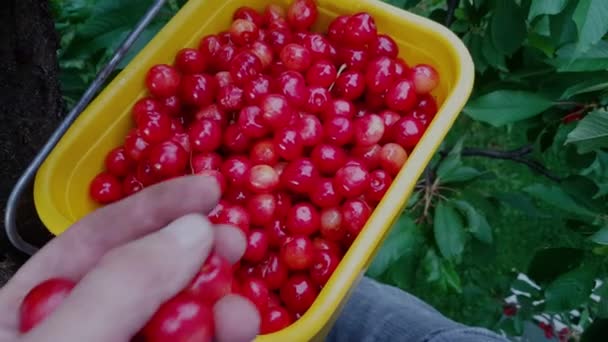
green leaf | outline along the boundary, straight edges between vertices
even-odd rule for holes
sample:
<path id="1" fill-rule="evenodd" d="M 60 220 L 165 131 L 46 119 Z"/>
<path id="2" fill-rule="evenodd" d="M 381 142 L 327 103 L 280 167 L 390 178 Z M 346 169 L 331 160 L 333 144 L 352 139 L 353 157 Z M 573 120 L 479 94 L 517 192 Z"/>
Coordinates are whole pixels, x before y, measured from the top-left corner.
<path id="1" fill-rule="evenodd" d="M 386 2 L 394 6 L 407 9 L 417 6 L 421 1 L 422 0 L 383 0 Z"/>
<path id="2" fill-rule="evenodd" d="M 497 49 L 493 44 L 491 39 L 483 39 L 481 45 L 481 53 L 486 62 L 491 66 L 499 70 L 504 72 L 508 71 L 506 66 L 505 55 L 499 51 Z M 485 37 L 489 37 L 489 33 L 487 33 Z"/>
<path id="3" fill-rule="evenodd" d="M 367 272 L 372 277 L 378 277 L 384 273 L 390 266 L 405 255 L 411 256 L 416 253 L 424 240 L 418 228 L 412 218 L 402 215 L 396 223 L 389 234 L 380 250 L 375 257 Z"/>
<path id="4" fill-rule="evenodd" d="M 557 57 L 553 60 L 547 62 L 557 67 L 559 72 L 573 72 L 596 71 L 603 71 L 608 69 L 608 42 L 600 41 L 599 43 L 593 46 L 584 53 L 576 56 L 576 46 L 573 44 L 566 45 L 557 51 Z"/>
<path id="5" fill-rule="evenodd" d="M 528 216 L 533 217 L 551 217 L 546 214 L 540 211 L 528 196 L 526 196 L 518 192 L 498 192 L 493 194 L 494 197 L 508 205 L 522 212 Z"/>
<path id="6" fill-rule="evenodd" d="M 601 40 L 608 30 L 608 7 L 608 1 L 604 0 L 578 0 L 577 6 L 574 12 L 573 19 L 577 26 L 578 30 L 579 39 L 577 47 L 577 51 L 582 52 L 586 51 L 587 49 Z"/>
<path id="7" fill-rule="evenodd" d="M 526 36 L 526 17 L 524 12 L 514 0 L 496 0 L 496 6 L 491 19 L 491 36 L 493 44 L 499 51 L 505 54 L 510 55 L 518 49 L 522 44 Z"/>
<path id="8" fill-rule="evenodd" d="M 574 199 L 559 187 L 552 185 L 534 184 L 524 188 L 524 191 L 536 198 L 561 210 L 567 213 L 583 216 L 589 218 L 593 218 L 597 215 L 583 206 L 578 204 Z"/>
<path id="9" fill-rule="evenodd" d="M 463 292 L 460 278 L 454 267 L 453 263 L 447 260 L 443 260 L 437 255 L 433 249 L 429 249 L 423 259 L 422 262 L 423 269 L 427 276 L 426 281 L 429 283 L 435 283 L 444 291 L 450 287 L 459 293 Z"/>
<path id="10" fill-rule="evenodd" d="M 608 147 L 608 112 L 601 110 L 597 110 L 588 114 L 580 121 L 575 129 L 571 131 L 567 138 L 566 143 L 573 144 L 577 146 L 579 153 L 584 153 L 603 148 Z"/>
<path id="11" fill-rule="evenodd" d="M 102 0 L 97 2 L 94 8 L 94 12 L 78 29 L 80 35 L 86 38 L 91 38 L 104 33 L 121 28 L 126 28 L 130 30 L 139 20 L 146 10 L 152 4 L 152 0 L 132 0 L 128 1 L 116 0 Z"/>
<path id="12" fill-rule="evenodd" d="M 560 47 L 565 44 L 573 42 L 577 40 L 578 34 L 577 25 L 572 19 L 576 6 L 576 1 L 568 1 L 566 8 L 560 13 L 550 17 L 550 28 L 552 41 L 556 47 Z"/>
<path id="13" fill-rule="evenodd" d="M 468 226 L 467 228 L 472 234 L 475 238 L 482 242 L 489 244 L 493 243 L 492 229 L 487 221 L 486 217 L 470 204 L 469 202 L 461 200 L 457 200 L 453 202 L 453 203 L 458 210 L 466 217 Z"/>
<path id="14" fill-rule="evenodd" d="M 497 90 L 477 98 L 469 102 L 464 109 L 464 113 L 476 120 L 488 123 L 497 127 L 529 118 L 537 115 L 554 105 L 552 101 L 536 93 L 523 91 L 511 90 Z"/>
<path id="15" fill-rule="evenodd" d="M 602 77 L 603 78 L 585 80 L 570 87 L 565 90 L 560 99 L 569 99 L 574 96 L 593 92 L 602 91 L 608 89 L 608 81 Z"/>
<path id="16" fill-rule="evenodd" d="M 439 165 L 437 169 L 437 176 L 441 179 L 448 176 L 456 169 L 460 166 L 461 162 L 461 154 L 464 142 L 464 138 L 460 138 L 445 158 Z"/>
<path id="17" fill-rule="evenodd" d="M 435 209 L 434 224 L 434 234 L 437 245 L 442 255 L 447 259 L 456 261 L 460 261 L 466 241 L 466 236 L 461 216 L 449 202 L 440 201 Z"/>
<path id="18" fill-rule="evenodd" d="M 458 294 L 462 292 L 462 286 L 460 277 L 456 271 L 455 267 L 454 267 L 453 263 L 446 261 L 442 262 L 442 274 L 448 286 L 455 290 Z"/>
<path id="19" fill-rule="evenodd" d="M 608 278 L 604 278 L 601 286 L 594 291 L 594 293 L 600 297 L 600 300 L 598 304 L 597 317 L 601 318 L 603 319 L 608 318 Z"/>
<path id="20" fill-rule="evenodd" d="M 593 180 L 587 177 L 579 175 L 571 175 L 564 179 L 563 179 L 560 185 L 563 190 L 567 193 L 578 203 L 595 212 L 604 212 L 604 201 L 593 199 L 592 196 L 598 192 L 598 186 L 593 181 Z"/>
<path id="21" fill-rule="evenodd" d="M 592 235 L 589 239 L 594 242 L 598 244 L 604 245 L 608 245 L 608 226 L 605 226 Z"/>
<path id="22" fill-rule="evenodd" d="M 562 312 L 574 309 L 589 300 L 594 284 L 594 275 L 590 267 L 583 266 L 560 276 L 546 287 L 545 292 L 545 309 L 549 312 Z"/>
<path id="23" fill-rule="evenodd" d="M 575 248 L 567 248 L 551 248 L 541 249 L 536 251 L 532 260 L 528 266 L 526 274 L 535 282 L 542 286 L 542 285 L 552 281 L 559 276 L 579 266 L 583 258 L 583 251 Z"/>
<path id="24" fill-rule="evenodd" d="M 528 20 L 532 20 L 539 15 L 554 15 L 560 13 L 566 6 L 569 0 L 535 0 L 531 2 L 530 10 L 528 16 Z"/>
<path id="25" fill-rule="evenodd" d="M 466 166 L 459 166 L 441 178 L 441 181 L 446 184 L 449 183 L 456 183 L 467 182 L 475 179 L 484 173 L 472 167 Z"/>

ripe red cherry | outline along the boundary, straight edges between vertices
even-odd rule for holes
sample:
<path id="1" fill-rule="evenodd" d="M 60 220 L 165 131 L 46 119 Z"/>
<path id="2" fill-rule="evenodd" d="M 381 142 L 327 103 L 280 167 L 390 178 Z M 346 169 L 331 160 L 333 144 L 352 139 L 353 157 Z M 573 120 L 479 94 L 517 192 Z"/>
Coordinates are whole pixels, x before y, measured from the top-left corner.
<path id="1" fill-rule="evenodd" d="M 256 263 L 262 261 L 266 256 L 268 251 L 269 245 L 269 239 L 268 235 L 265 230 L 260 230 L 256 229 L 251 231 L 247 237 L 247 246 L 243 258 L 244 260 L 249 262 Z"/>
<path id="2" fill-rule="evenodd" d="M 342 197 L 336 190 L 333 180 L 328 178 L 324 178 L 314 183 L 310 191 L 310 198 L 313 203 L 321 208 L 330 207 L 336 206 L 340 204 Z"/>
<path id="3" fill-rule="evenodd" d="M 257 25 L 252 21 L 245 19 L 235 19 L 230 28 L 230 36 L 233 43 L 239 46 L 244 46 L 249 44 L 257 40 L 259 36 L 259 29 Z"/>
<path id="4" fill-rule="evenodd" d="M 374 202 L 379 202 L 382 198 L 390 186 L 392 182 L 392 177 L 386 171 L 382 170 L 376 170 L 370 173 L 370 182 L 369 190 L 366 194 L 366 198 Z"/>
<path id="5" fill-rule="evenodd" d="M 416 109 L 417 110 L 422 112 L 426 114 L 429 118 L 430 119 L 435 116 L 438 110 L 436 100 L 429 94 L 425 94 L 418 97 L 418 103 Z"/>
<path id="6" fill-rule="evenodd" d="M 168 115 L 159 113 L 154 113 L 150 112 L 146 115 L 140 115 L 137 125 L 143 139 L 150 143 L 157 143 L 168 139 L 173 133 L 171 128 L 172 122 Z"/>
<path id="7" fill-rule="evenodd" d="M 170 116 L 176 117 L 180 115 L 180 113 L 182 106 L 180 98 L 178 96 L 174 95 L 163 99 L 162 104 L 166 110 L 167 114 L 172 115 Z"/>
<path id="8" fill-rule="evenodd" d="M 323 127 L 319 119 L 314 115 L 309 114 L 305 114 L 296 120 L 295 126 L 295 130 L 298 132 L 303 145 L 306 146 L 314 146 L 320 143 L 323 139 Z"/>
<path id="9" fill-rule="evenodd" d="M 307 158 L 300 158 L 288 163 L 280 177 L 281 183 L 286 189 L 296 193 L 307 194 L 312 185 L 319 177 L 318 172 L 311 160 Z"/>
<path id="10" fill-rule="evenodd" d="M 255 165 L 264 164 L 273 166 L 278 163 L 279 157 L 277 148 L 273 141 L 269 139 L 256 142 L 252 147 L 250 153 L 250 159 L 252 164 Z M 278 173 L 276 173 L 278 178 Z"/>
<path id="11" fill-rule="evenodd" d="M 258 226 L 262 226 L 271 223 L 274 217 L 274 214 L 276 210 L 276 199 L 273 194 L 264 193 L 262 194 L 256 194 L 248 199 L 247 206 L 251 223 Z"/>
<path id="12" fill-rule="evenodd" d="M 244 104 L 244 93 L 242 89 L 237 86 L 233 84 L 229 84 L 225 86 L 220 88 L 216 96 L 216 101 L 220 110 L 225 111 L 234 111 L 238 110 L 242 108 Z"/>
<path id="13" fill-rule="evenodd" d="M 262 116 L 265 123 L 269 126 L 274 129 L 280 128 L 284 126 L 290 121 L 292 114 L 292 110 L 288 102 L 286 97 L 281 95 L 275 94 L 269 94 L 262 99 L 260 106 L 262 110 Z"/>
<path id="14" fill-rule="evenodd" d="M 371 114 L 366 116 L 359 118 L 355 120 L 353 125 L 354 137 L 355 144 L 361 146 L 368 146 L 373 145 L 379 142 L 383 136 L 385 131 L 384 123 L 381 117 L 375 114 Z"/>
<path id="15" fill-rule="evenodd" d="M 241 283 L 240 294 L 251 301 L 256 307 L 261 315 L 263 313 L 267 310 L 269 302 L 269 290 L 265 283 L 262 280 L 251 277 L 248 277 Z"/>
<path id="16" fill-rule="evenodd" d="M 284 46 L 285 46 L 293 41 L 293 37 L 290 30 L 283 29 L 269 29 L 266 36 L 266 41 L 270 46 L 275 54 L 279 54 L 282 50 Z"/>
<path id="17" fill-rule="evenodd" d="M 328 175 L 332 175 L 341 167 L 346 163 L 347 156 L 345 151 L 341 148 L 333 145 L 327 144 L 320 144 L 315 146 L 311 153 L 311 159 L 313 163 L 318 169 L 322 173 Z"/>
<path id="18" fill-rule="evenodd" d="M 191 164 L 192 173 L 198 173 L 204 170 L 219 170 L 222 164 L 222 159 L 217 153 L 212 152 L 202 153 L 191 156 L 190 166 Z"/>
<path id="19" fill-rule="evenodd" d="M 390 58 L 382 56 L 377 58 L 369 63 L 365 74 L 367 90 L 376 93 L 383 93 L 395 82 L 396 78 L 394 63 Z"/>
<path id="20" fill-rule="evenodd" d="M 287 216 L 286 227 L 289 232 L 294 235 L 311 235 L 319 230 L 320 222 L 320 217 L 318 211 L 311 203 L 302 202 L 293 206 L 290 210 Z"/>
<path id="21" fill-rule="evenodd" d="M 109 152 L 105 159 L 105 164 L 106 168 L 109 172 L 115 176 L 120 177 L 126 176 L 129 172 L 133 170 L 136 164 L 130 158 L 123 147 L 117 147 Z"/>
<path id="22" fill-rule="evenodd" d="M 183 76 L 180 86 L 180 98 L 187 104 L 199 107 L 202 107 L 210 105 L 215 97 L 216 90 L 217 86 L 216 81 L 213 77 L 202 74 L 194 74 L 192 75 L 187 75 Z"/>
<path id="23" fill-rule="evenodd" d="M 92 198 L 99 203 L 104 204 L 111 203 L 120 200 L 123 196 L 122 189 L 122 185 L 120 181 L 114 176 L 106 172 L 104 172 L 97 175 L 91 182 L 89 191 Z"/>
<path id="24" fill-rule="evenodd" d="M 310 67 L 307 71 L 306 76 L 306 80 L 309 85 L 314 86 L 318 86 L 322 87 L 327 88 L 336 80 L 337 75 L 337 71 L 334 65 L 330 61 L 324 60 L 319 60 Z"/>
<path id="25" fill-rule="evenodd" d="M 307 275 L 300 274 L 292 275 L 281 288 L 280 293 L 281 298 L 289 310 L 296 313 L 303 313 L 312 305 L 318 294 L 317 287 Z"/>
<path id="26" fill-rule="evenodd" d="M 29 291 L 23 300 L 20 306 L 19 319 L 19 331 L 24 333 L 30 330 L 44 320 L 50 314 L 57 309 L 64 300 L 70 293 L 76 284 L 72 280 L 61 278 L 52 278 L 42 282 Z"/>
<path id="27" fill-rule="evenodd" d="M 327 35 L 329 39 L 333 42 L 338 43 L 343 42 L 344 31 L 346 24 L 351 16 L 344 15 L 336 17 L 329 25 Z"/>
<path id="28" fill-rule="evenodd" d="M 258 57 L 262 64 L 262 69 L 267 69 L 271 64 L 273 60 L 273 51 L 269 44 L 259 41 L 257 41 L 251 44 L 251 49 L 250 51 Z"/>
<path id="29" fill-rule="evenodd" d="M 142 183 L 135 175 L 136 174 L 128 174 L 124 179 L 122 185 L 122 189 L 123 193 L 125 196 L 129 196 L 137 192 L 141 191 L 144 187 Z"/>
<path id="30" fill-rule="evenodd" d="M 244 83 L 243 88 L 246 102 L 251 105 L 258 105 L 261 99 L 266 95 L 270 93 L 271 89 L 272 81 L 270 77 L 266 75 L 258 75 L 258 76 L 249 80 Z"/>
<path id="31" fill-rule="evenodd" d="M 397 77 L 401 78 L 410 76 L 410 69 L 406 62 L 402 59 L 400 58 L 396 58 L 395 60 L 394 58 L 395 69 L 395 73 Z"/>
<path id="32" fill-rule="evenodd" d="M 180 73 L 174 68 L 165 64 L 158 64 L 149 69 L 146 78 L 146 85 L 151 94 L 159 98 L 163 98 L 175 95 L 177 93 L 180 82 Z"/>
<path id="33" fill-rule="evenodd" d="M 265 8 L 264 13 L 264 17 L 266 24 L 268 24 L 272 22 L 280 19 L 284 19 L 286 16 L 286 12 L 284 8 L 277 4 L 270 4 Z"/>
<path id="34" fill-rule="evenodd" d="M 340 146 L 348 144 L 352 141 L 354 135 L 354 131 L 353 126 L 351 120 L 345 117 L 339 116 L 334 116 L 326 121 L 324 125 L 324 130 L 325 140 L 333 144 Z"/>
<path id="35" fill-rule="evenodd" d="M 301 44 L 306 48 L 311 51 L 313 61 L 321 60 L 323 59 L 327 60 L 332 58 L 332 49 L 333 47 L 326 37 L 320 34 L 313 33 L 311 34 L 307 34 L 302 38 Z"/>
<path id="36" fill-rule="evenodd" d="M 315 22 L 317 18 L 318 14 L 317 8 L 315 2 L 312 0 L 295 0 L 289 7 L 287 10 L 287 19 L 291 27 L 292 27 L 296 30 L 308 30 Z"/>
<path id="37" fill-rule="evenodd" d="M 195 335 L 197 341 L 204 342 L 211 342 L 214 336 L 215 326 L 212 306 L 202 303 L 193 296 L 185 293 L 180 293 L 163 304 L 156 312 L 144 327 L 141 332 L 142 337 L 147 341 L 153 342 L 172 341 L 186 341 L 191 340 Z"/>
<path id="38" fill-rule="evenodd" d="M 136 123 L 141 115 L 146 115 L 150 112 L 157 113 L 161 113 L 166 110 L 163 104 L 159 101 L 150 97 L 144 97 L 136 102 L 133 106 L 132 111 L 133 117 Z"/>
<path id="39" fill-rule="evenodd" d="M 199 46 L 199 50 L 207 60 L 211 60 L 217 53 L 220 49 L 222 45 L 217 35 L 207 35 L 200 40 Z"/>
<path id="40" fill-rule="evenodd" d="M 274 141 L 278 155 L 282 158 L 286 160 L 294 160 L 301 156 L 303 151 L 304 145 L 301 137 L 296 128 L 284 127 L 276 133 L 274 137 Z"/>
<path id="41" fill-rule="evenodd" d="M 240 85 L 244 84 L 244 82 L 253 78 L 260 74 L 263 68 L 261 60 L 257 56 L 257 55 L 249 51 L 242 51 L 233 58 L 231 62 L 230 72 L 235 82 Z"/>
<path id="42" fill-rule="evenodd" d="M 312 266 L 314 259 L 314 254 L 315 250 L 314 246 L 309 238 L 305 236 L 296 236 L 294 237 L 289 237 L 284 243 L 281 248 L 281 258 L 289 269 L 294 270 L 305 270 Z"/>
<path id="43" fill-rule="evenodd" d="M 228 71 L 220 71 L 215 74 L 215 79 L 218 87 L 221 88 L 229 85 L 234 83 L 234 80 L 231 73 Z"/>
<path id="44" fill-rule="evenodd" d="M 160 180 L 152 168 L 152 164 L 147 160 L 142 160 L 138 165 L 136 171 L 136 176 L 141 182 L 144 186 L 148 186 L 156 183 Z"/>
<path id="45" fill-rule="evenodd" d="M 261 27 L 264 23 L 264 19 L 263 15 L 251 7 L 244 6 L 239 8 L 235 11 L 235 12 L 233 16 L 233 20 L 239 19 L 243 19 L 248 20 L 254 23 L 256 26 Z"/>
<path id="46" fill-rule="evenodd" d="M 223 146 L 227 151 L 234 153 L 245 153 L 249 149 L 251 145 L 251 141 L 249 137 L 241 130 L 237 124 L 230 124 L 226 129 L 224 133 Z"/>
<path id="47" fill-rule="evenodd" d="M 243 188 L 239 186 L 232 186 L 227 189 L 223 196 L 223 199 L 232 204 L 243 206 L 247 204 L 250 197 L 251 197 L 251 193 Z"/>
<path id="48" fill-rule="evenodd" d="M 290 70 L 282 73 L 277 77 L 276 81 L 276 85 L 280 93 L 284 95 L 291 104 L 296 107 L 304 105 L 308 100 L 308 95 L 307 91 L 306 82 L 304 78 L 300 73 Z"/>
<path id="49" fill-rule="evenodd" d="M 194 116 L 196 120 L 201 120 L 206 119 L 216 121 L 223 127 L 227 124 L 227 118 L 225 113 L 221 110 L 220 110 L 219 106 L 215 104 L 210 105 L 202 108 L 196 112 Z"/>
<path id="50" fill-rule="evenodd" d="M 339 241 L 345 237 L 346 231 L 342 224 L 342 213 L 339 207 L 334 207 L 332 208 L 326 208 L 321 211 L 320 232 L 321 236 L 328 240 L 333 241 Z"/>
<path id="51" fill-rule="evenodd" d="M 305 104 L 305 109 L 309 112 L 314 113 L 318 113 L 323 112 L 331 100 L 331 96 L 330 91 L 323 87 L 317 86 L 312 86 L 308 88 L 308 98 Z"/>
<path id="52" fill-rule="evenodd" d="M 343 73 L 336 79 L 333 90 L 336 96 L 351 101 L 356 99 L 360 97 L 364 93 L 365 89 L 365 79 L 364 75 L 360 72 L 352 70 L 348 70 Z"/>
<path id="53" fill-rule="evenodd" d="M 249 171 L 251 167 L 251 164 L 247 158 L 242 156 L 233 156 L 225 160 L 221 168 L 222 173 L 226 176 L 228 183 L 232 185 L 242 185 L 246 184 L 249 175 Z"/>
<path id="54" fill-rule="evenodd" d="M 218 222 L 219 217 L 225 209 L 226 208 L 230 205 L 226 200 L 222 199 L 221 199 L 217 205 L 209 212 L 207 216 L 212 223 L 217 224 Z"/>
<path id="55" fill-rule="evenodd" d="M 264 121 L 262 109 L 260 107 L 253 105 L 255 106 L 249 106 L 242 108 L 238 116 L 237 124 L 240 129 L 247 136 L 251 138 L 258 138 L 262 137 L 268 133 L 268 129 Z"/>
<path id="56" fill-rule="evenodd" d="M 269 252 L 265 259 L 260 262 L 259 267 L 260 276 L 270 290 L 275 290 L 280 288 L 284 284 L 288 277 L 288 270 L 286 266 L 283 261 L 279 258 L 278 254 L 274 252 Z"/>
<path id="57" fill-rule="evenodd" d="M 363 194 L 369 187 L 369 172 L 359 165 L 351 164 L 343 167 L 336 172 L 334 182 L 337 192 L 348 198 L 356 197 Z"/>
<path id="58" fill-rule="evenodd" d="M 222 45 L 213 58 L 212 61 L 215 70 L 220 71 L 229 71 L 231 68 L 231 63 L 233 59 L 234 59 L 238 52 L 237 48 L 234 45 L 228 44 L 226 45 Z"/>
<path id="59" fill-rule="evenodd" d="M 178 176 L 182 174 L 186 167 L 188 162 L 188 155 L 182 147 L 173 141 L 167 141 L 151 147 L 149 152 L 148 159 L 156 175 L 161 178 L 168 178 Z"/>
<path id="60" fill-rule="evenodd" d="M 389 88 L 387 93 L 385 97 L 386 105 L 391 109 L 397 111 L 407 112 L 414 108 L 417 102 L 414 84 L 408 80 L 400 80 L 394 84 Z"/>
<path id="61" fill-rule="evenodd" d="M 211 253 L 191 282 L 187 287 L 185 291 L 194 296 L 200 301 L 212 305 L 219 299 L 231 292 L 232 280 L 232 266 L 227 260 L 215 253 Z"/>
<path id="62" fill-rule="evenodd" d="M 222 211 L 217 220 L 219 224 L 226 224 L 234 226 L 240 229 L 246 234 L 249 232 L 250 222 L 250 217 L 248 213 L 244 208 L 239 205 L 229 205 Z"/>
<path id="63" fill-rule="evenodd" d="M 269 244 L 272 247 L 276 248 L 281 246 L 284 242 L 288 235 L 287 230 L 284 223 L 281 219 L 275 219 L 272 223 L 266 226 L 265 230 L 268 236 Z"/>
<path id="64" fill-rule="evenodd" d="M 367 13 L 357 13 L 350 17 L 344 26 L 343 37 L 346 43 L 352 46 L 358 46 L 362 47 L 376 39 L 377 34 L 377 30 L 375 22 L 372 16 Z"/>
<path id="65" fill-rule="evenodd" d="M 350 70 L 354 70 L 363 71 L 368 64 L 369 56 L 366 50 L 355 48 L 340 48 L 337 53 L 337 57 L 339 61 L 339 63 L 344 65 Z"/>
<path id="66" fill-rule="evenodd" d="M 367 146 L 356 146 L 352 148 L 351 153 L 352 157 L 361 162 L 368 170 L 372 170 L 376 168 L 380 165 L 380 158 L 381 146 L 377 144 L 373 145 Z"/>
<path id="67" fill-rule="evenodd" d="M 318 237 L 313 240 L 313 246 L 314 244 L 316 250 L 320 250 L 329 251 L 336 255 L 340 256 L 341 254 L 341 248 L 336 242 L 325 239 L 325 238 Z"/>
<path id="68" fill-rule="evenodd" d="M 335 116 L 342 116 L 348 118 L 353 118 L 355 114 L 356 109 L 354 105 L 350 102 L 342 99 L 335 99 L 330 101 L 323 114 L 325 121 Z"/>
<path id="69" fill-rule="evenodd" d="M 283 218 L 287 216 L 288 212 L 291 207 L 292 204 L 290 195 L 289 195 L 285 192 L 277 192 L 275 193 L 277 205 L 275 213 L 275 217 L 282 219 Z"/>
<path id="70" fill-rule="evenodd" d="M 280 306 L 277 306 L 270 308 L 262 314 L 261 321 L 260 330 L 261 334 L 269 334 L 283 329 L 289 326 L 292 322 L 291 316 L 288 311 L 284 308 Z"/>
<path id="71" fill-rule="evenodd" d="M 211 152 L 217 149 L 221 144 L 222 140 L 220 124 L 216 121 L 206 119 L 195 121 L 191 126 L 188 133 L 194 150 L 200 152 Z"/>
<path id="72" fill-rule="evenodd" d="M 425 130 L 424 124 L 420 121 L 411 116 L 405 116 L 400 119 L 392 128 L 393 132 L 393 138 L 395 142 L 399 144 L 407 150 L 411 149 L 416 146 L 416 145 L 423 135 Z"/>
<path id="73" fill-rule="evenodd" d="M 204 55 L 198 50 L 189 48 L 185 48 L 178 52 L 175 58 L 175 65 L 177 69 L 183 73 L 188 74 L 202 73 L 207 67 L 207 62 Z"/>
<path id="74" fill-rule="evenodd" d="M 366 202 L 362 200 L 358 199 L 352 199 L 345 202 L 342 206 L 342 210 L 343 224 L 347 232 L 351 234 L 356 237 L 363 228 L 371 214 L 372 210 Z"/>
<path id="75" fill-rule="evenodd" d="M 338 256 L 329 251 L 320 251 L 315 251 L 313 264 L 310 270 L 310 277 L 313 282 L 319 286 L 324 286 L 327 282 L 337 267 L 340 261 Z"/>
<path id="76" fill-rule="evenodd" d="M 378 34 L 376 38 L 371 41 L 368 45 L 368 50 L 372 56 L 385 56 L 393 59 L 397 58 L 399 50 L 397 45 L 395 41 L 389 36 L 385 34 Z"/>
<path id="77" fill-rule="evenodd" d="M 310 66 L 312 62 L 312 55 L 310 51 L 301 45 L 293 43 L 289 43 L 283 47 L 280 53 L 280 58 L 283 63 L 287 69 L 301 72 L 307 70 Z"/>
<path id="78" fill-rule="evenodd" d="M 415 90 L 417 94 L 425 94 L 429 93 L 437 87 L 439 83 L 439 75 L 437 71 L 431 66 L 426 64 L 418 64 L 412 68 L 413 82 L 414 82 Z"/>
<path id="79" fill-rule="evenodd" d="M 392 129 L 394 125 L 401 117 L 397 112 L 390 110 L 385 110 L 381 112 L 380 111 L 379 115 L 383 121 L 385 128 L 383 137 L 381 141 L 387 141 L 391 139 L 391 135 Z"/>
<path id="80" fill-rule="evenodd" d="M 403 147 L 398 144 L 394 143 L 388 143 L 382 147 L 380 154 L 380 164 L 384 170 L 388 172 L 393 177 L 397 175 L 401 169 L 408 157 L 407 153 Z"/>

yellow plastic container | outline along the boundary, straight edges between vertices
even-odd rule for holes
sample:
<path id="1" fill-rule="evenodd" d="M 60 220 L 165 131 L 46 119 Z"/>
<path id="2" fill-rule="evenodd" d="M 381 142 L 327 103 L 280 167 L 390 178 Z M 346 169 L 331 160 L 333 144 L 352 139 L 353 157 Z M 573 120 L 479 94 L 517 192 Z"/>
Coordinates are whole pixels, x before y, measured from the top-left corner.
<path id="1" fill-rule="evenodd" d="M 339 15 L 367 11 L 375 18 L 379 32 L 390 34 L 397 41 L 403 58 L 411 65 L 422 62 L 432 64 L 441 74 L 441 84 L 435 92 L 440 108 L 434 120 L 360 234 L 313 305 L 304 316 L 291 326 L 277 333 L 260 337 L 255 341 L 264 342 L 273 341 L 284 342 L 323 340 L 350 293 L 364 273 L 395 220 L 400 214 L 418 179 L 469 97 L 473 85 L 474 71 L 471 58 L 462 42 L 446 28 L 431 21 L 375 0 L 317 0 L 320 14 L 316 29 L 324 30 L 331 19 Z M 89 181 L 103 168 L 103 160 L 108 151 L 121 143 L 132 125 L 130 110 L 135 101 L 145 95 L 144 78 L 149 67 L 158 63 L 171 63 L 177 51 L 184 47 L 195 47 L 202 36 L 224 30 L 229 27 L 233 13 L 238 7 L 246 5 L 260 10 L 270 3 L 288 4 L 290 0 L 190 0 L 164 28 L 88 107 L 71 127 L 38 171 L 34 189 L 36 207 L 43 222 L 53 234 L 60 234 L 76 221 L 97 207 L 88 196 Z"/>

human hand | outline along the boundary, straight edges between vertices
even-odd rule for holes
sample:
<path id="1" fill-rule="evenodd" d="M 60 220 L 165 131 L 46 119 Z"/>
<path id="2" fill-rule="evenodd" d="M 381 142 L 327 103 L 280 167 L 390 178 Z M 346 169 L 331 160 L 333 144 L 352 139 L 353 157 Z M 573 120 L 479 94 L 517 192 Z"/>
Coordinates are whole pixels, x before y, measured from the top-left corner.
<path id="1" fill-rule="evenodd" d="M 226 226 L 216 230 L 203 214 L 215 206 L 220 196 L 218 186 L 209 177 L 189 176 L 155 185 L 121 201 L 97 210 L 76 223 L 67 231 L 50 242 L 30 259 L 0 291 L 0 341 L 105 341 L 129 341 L 146 323 L 162 303 L 171 298 L 188 284 L 212 250 L 234 263 L 244 254 L 246 239 L 239 229 Z M 54 277 L 69 278 L 79 283 L 57 309 L 26 334 L 19 334 L 19 307 L 24 296 L 40 282 Z M 238 295 L 228 295 L 214 305 L 215 334 L 217 341 L 251 341 L 258 332 L 260 319 L 254 305 Z"/>

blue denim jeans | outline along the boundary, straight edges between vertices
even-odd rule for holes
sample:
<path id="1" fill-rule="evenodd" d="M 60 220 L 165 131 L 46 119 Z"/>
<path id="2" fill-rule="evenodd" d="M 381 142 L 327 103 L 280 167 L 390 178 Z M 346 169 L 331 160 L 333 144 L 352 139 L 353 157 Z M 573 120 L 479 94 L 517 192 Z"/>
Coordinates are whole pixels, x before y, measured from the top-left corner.
<path id="1" fill-rule="evenodd" d="M 417 298 L 397 288 L 382 284 L 368 278 L 363 278 L 349 300 L 327 338 L 327 342 L 369 342 L 373 341 L 412 342 L 505 342 L 507 339 L 485 329 L 464 326 L 445 317 L 433 308 Z"/>

